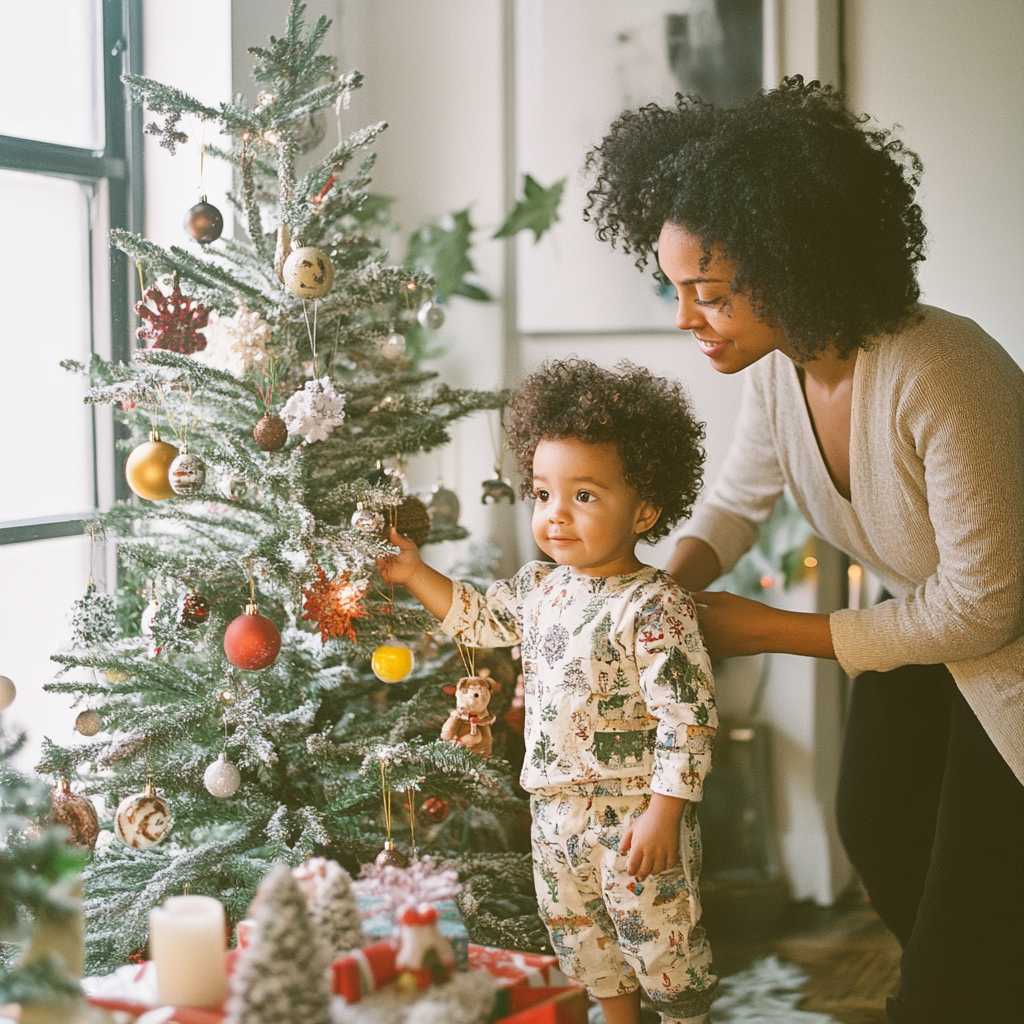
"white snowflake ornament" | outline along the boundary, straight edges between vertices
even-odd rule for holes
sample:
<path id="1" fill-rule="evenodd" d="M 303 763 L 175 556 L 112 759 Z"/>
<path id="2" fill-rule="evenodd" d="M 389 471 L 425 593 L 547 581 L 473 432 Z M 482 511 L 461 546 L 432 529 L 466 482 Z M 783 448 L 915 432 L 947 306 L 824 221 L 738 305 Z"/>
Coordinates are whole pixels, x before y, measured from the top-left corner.
<path id="1" fill-rule="evenodd" d="M 255 311 L 250 311 L 243 300 L 239 300 L 235 314 L 230 317 L 223 316 L 211 310 L 208 325 L 203 331 L 207 341 L 206 348 L 193 356 L 196 360 L 212 367 L 225 370 L 242 378 L 254 364 L 265 360 L 268 354 L 267 345 L 272 341 L 272 327 Z"/>
<path id="2" fill-rule="evenodd" d="M 304 389 L 296 392 L 289 398 L 281 411 L 281 415 L 286 424 L 290 435 L 302 435 L 307 443 L 325 439 L 333 429 L 344 421 L 345 396 L 337 393 L 330 378 L 325 377 L 305 382 Z"/>

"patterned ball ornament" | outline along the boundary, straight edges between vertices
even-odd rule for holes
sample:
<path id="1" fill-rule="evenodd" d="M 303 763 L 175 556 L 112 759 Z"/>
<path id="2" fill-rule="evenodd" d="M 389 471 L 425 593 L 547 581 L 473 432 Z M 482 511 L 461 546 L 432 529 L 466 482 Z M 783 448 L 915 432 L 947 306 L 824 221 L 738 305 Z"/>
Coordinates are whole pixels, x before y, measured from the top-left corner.
<path id="1" fill-rule="evenodd" d="M 74 728 L 80 734 L 87 737 L 91 737 L 99 733 L 102 728 L 102 720 L 99 714 L 94 710 L 88 709 L 81 712 L 76 718 Z"/>
<path id="2" fill-rule="evenodd" d="M 208 792 L 213 796 L 220 799 L 227 799 L 234 795 L 239 789 L 241 778 L 238 768 L 228 760 L 225 753 L 221 753 L 216 761 L 210 764 L 204 772 L 204 785 Z"/>
<path id="3" fill-rule="evenodd" d="M 0 710 L 4 710 L 14 702 L 17 694 L 17 690 L 13 681 L 7 676 L 0 675 Z"/>
<path id="4" fill-rule="evenodd" d="M 276 659 L 280 651 L 281 641 L 279 630 L 272 620 L 259 614 L 255 604 L 249 603 L 244 614 L 236 618 L 227 628 L 224 638 L 224 649 L 229 661 L 238 668 L 253 671 L 269 667 Z"/>
<path id="5" fill-rule="evenodd" d="M 162 500 L 173 497 L 175 493 L 169 478 L 169 471 L 172 464 L 179 455 L 178 450 L 172 445 L 160 440 L 158 432 L 152 431 L 149 441 L 135 448 L 129 455 L 125 465 L 126 479 L 131 490 L 140 497 L 152 501 Z"/>
<path id="6" fill-rule="evenodd" d="M 324 297 L 330 290 L 334 280 L 335 273 L 333 265 L 326 254 L 314 247 L 301 247 L 294 250 L 286 259 L 282 271 L 283 280 L 286 288 L 297 297 L 314 299 Z"/>
<path id="7" fill-rule="evenodd" d="M 253 434 L 256 445 L 260 450 L 268 452 L 280 450 L 286 444 L 288 436 L 287 426 L 282 418 L 274 414 L 268 413 L 262 417 L 256 425 Z"/>
<path id="8" fill-rule="evenodd" d="M 375 676 L 383 682 L 391 684 L 400 682 L 409 677 L 415 666 L 415 660 L 413 652 L 407 645 L 393 637 L 388 637 L 385 643 L 377 647 L 372 656 L 371 667 Z"/>
<path id="9" fill-rule="evenodd" d="M 156 791 L 152 784 L 147 784 L 144 791 L 128 796 L 118 805 L 114 817 L 114 831 L 117 838 L 126 846 L 137 849 L 148 849 L 162 842 L 169 834 L 173 821 L 167 803 Z"/>
<path id="10" fill-rule="evenodd" d="M 224 223 L 222 214 L 215 206 L 207 202 L 205 195 L 201 201 L 190 209 L 187 213 L 184 220 L 184 228 L 195 240 L 204 245 L 217 240 L 222 234 Z"/>
<path id="11" fill-rule="evenodd" d="M 63 776 L 50 794 L 51 810 L 47 816 L 48 823 L 64 825 L 70 832 L 70 841 L 74 846 L 87 850 L 94 850 L 100 829 L 97 812 L 94 805 L 87 797 L 72 792 L 68 780 Z"/>
<path id="12" fill-rule="evenodd" d="M 190 496 L 199 492 L 203 487 L 207 473 L 206 464 L 197 456 L 189 452 L 187 444 L 182 446 L 181 452 L 172 462 L 168 471 L 169 482 L 175 494 L 182 496 Z"/>
<path id="13" fill-rule="evenodd" d="M 351 518 L 351 525 L 359 531 L 368 535 L 377 535 L 384 529 L 384 516 L 377 510 L 365 507 L 360 502 Z"/>

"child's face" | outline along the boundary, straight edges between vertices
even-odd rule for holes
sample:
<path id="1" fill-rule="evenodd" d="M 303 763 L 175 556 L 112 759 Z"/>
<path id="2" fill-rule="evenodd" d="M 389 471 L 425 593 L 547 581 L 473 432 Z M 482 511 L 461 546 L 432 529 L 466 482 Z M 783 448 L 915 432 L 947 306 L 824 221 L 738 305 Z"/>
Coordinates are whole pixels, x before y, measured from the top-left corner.
<path id="1" fill-rule="evenodd" d="M 561 565 L 570 566 L 587 575 L 602 576 L 620 575 L 634 571 L 642 565 L 633 551 L 639 535 L 654 525 L 661 511 L 641 500 L 625 479 L 618 449 L 611 443 L 588 444 L 574 438 L 540 440 L 534 456 L 532 486 L 536 498 L 532 523 L 534 537 L 540 549 Z"/>

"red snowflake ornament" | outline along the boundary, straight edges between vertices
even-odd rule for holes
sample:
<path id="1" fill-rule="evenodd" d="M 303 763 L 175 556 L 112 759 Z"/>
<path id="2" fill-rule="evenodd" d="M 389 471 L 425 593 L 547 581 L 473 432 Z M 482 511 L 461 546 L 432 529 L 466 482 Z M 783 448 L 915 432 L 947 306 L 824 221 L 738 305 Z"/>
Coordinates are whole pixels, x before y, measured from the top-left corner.
<path id="1" fill-rule="evenodd" d="M 176 278 L 171 293 L 167 296 L 155 286 L 145 292 L 145 300 L 136 304 L 136 313 L 145 321 L 137 332 L 138 338 L 150 347 L 188 354 L 206 349 L 206 339 L 198 332 L 208 324 L 209 311 L 199 303 L 183 295 Z M 154 303 L 156 309 L 151 307 L 148 302 Z"/>
<path id="2" fill-rule="evenodd" d="M 369 588 L 368 580 L 350 581 L 346 571 L 329 580 L 322 567 L 314 566 L 317 581 L 303 591 L 304 620 L 317 622 L 323 644 L 331 637 L 343 637 L 355 641 L 356 636 L 352 623 L 354 619 L 371 616 L 359 603 Z"/>

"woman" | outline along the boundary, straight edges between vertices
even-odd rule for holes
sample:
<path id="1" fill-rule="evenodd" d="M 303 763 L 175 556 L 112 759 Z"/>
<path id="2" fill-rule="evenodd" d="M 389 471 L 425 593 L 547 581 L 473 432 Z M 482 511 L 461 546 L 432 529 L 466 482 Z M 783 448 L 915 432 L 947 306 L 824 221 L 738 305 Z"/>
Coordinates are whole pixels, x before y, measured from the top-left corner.
<path id="1" fill-rule="evenodd" d="M 668 569 L 685 588 L 699 592 L 734 565 L 786 486 L 817 533 L 875 572 L 893 596 L 871 608 L 823 615 L 787 612 L 724 593 L 698 593 L 708 648 L 717 657 L 774 651 L 836 659 L 854 680 L 837 802 L 840 834 L 878 912 L 903 945 L 901 993 L 888 1004 L 889 1020 L 923 1024 L 1024 1023 L 1024 373 L 974 322 L 919 303 L 916 264 L 923 259 L 925 227 L 914 199 L 922 164 L 903 144 L 850 112 L 830 89 L 795 78 L 728 111 L 682 97 L 673 110 L 651 106 L 623 114 L 587 162 L 596 179 L 587 210 L 601 237 L 637 255 L 638 267 L 656 254 L 661 274 L 678 292 L 677 327 L 689 331 L 720 373 L 748 372 L 735 440 L 717 483 L 680 535 Z"/>

